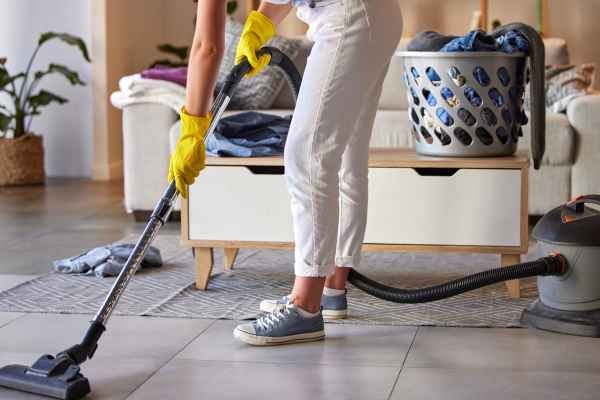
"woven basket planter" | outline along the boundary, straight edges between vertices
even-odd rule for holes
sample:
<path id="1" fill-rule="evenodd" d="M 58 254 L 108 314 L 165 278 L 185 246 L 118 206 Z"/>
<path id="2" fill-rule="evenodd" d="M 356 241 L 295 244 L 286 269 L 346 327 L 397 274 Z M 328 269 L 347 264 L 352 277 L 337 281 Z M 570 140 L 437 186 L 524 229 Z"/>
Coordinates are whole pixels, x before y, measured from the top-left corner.
<path id="1" fill-rule="evenodd" d="M 12 186 L 44 183 L 45 179 L 43 138 L 32 134 L 28 134 L 16 139 L 0 139 L 0 186 Z"/>

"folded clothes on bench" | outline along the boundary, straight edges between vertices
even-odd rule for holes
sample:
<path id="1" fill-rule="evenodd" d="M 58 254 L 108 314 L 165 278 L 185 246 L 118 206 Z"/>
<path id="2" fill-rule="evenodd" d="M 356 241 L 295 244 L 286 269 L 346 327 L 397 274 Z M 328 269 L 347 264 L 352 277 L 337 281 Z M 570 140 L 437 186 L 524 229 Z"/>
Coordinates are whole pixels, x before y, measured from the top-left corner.
<path id="1" fill-rule="evenodd" d="M 280 117 L 268 114 L 255 112 L 244 112 L 220 119 L 213 135 L 208 138 L 207 145 L 207 152 L 211 155 L 231 157 L 254 157 L 282 155 L 284 149 L 291 121 L 291 115 L 286 117 Z"/>

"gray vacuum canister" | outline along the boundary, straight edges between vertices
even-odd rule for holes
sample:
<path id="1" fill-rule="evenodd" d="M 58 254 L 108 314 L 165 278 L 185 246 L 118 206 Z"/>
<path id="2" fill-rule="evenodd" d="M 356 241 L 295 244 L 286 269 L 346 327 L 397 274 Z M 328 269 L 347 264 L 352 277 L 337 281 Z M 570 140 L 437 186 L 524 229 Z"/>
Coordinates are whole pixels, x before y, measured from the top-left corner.
<path id="1" fill-rule="evenodd" d="M 600 309 L 600 212 L 585 205 L 593 202 L 600 205 L 600 195 L 579 197 L 566 205 L 556 208 L 542 218 L 533 231 L 533 237 L 539 242 L 538 255 L 543 256 L 554 253 L 559 253 L 565 256 L 569 263 L 568 272 L 563 276 L 556 277 L 548 276 L 542 276 L 538 278 L 538 287 L 542 303 L 555 309 L 573 311 L 584 311 Z"/>
<path id="2" fill-rule="evenodd" d="M 523 323 L 540 329 L 569 334 L 585 336 L 600 337 L 600 211 L 587 205 L 594 204 L 600 207 L 600 195 L 590 195 L 577 198 L 567 204 L 553 210 L 544 216 L 534 228 L 533 237 L 539 242 L 537 252 L 540 257 L 555 253 L 559 253 L 566 257 L 569 265 L 566 273 L 561 276 L 539 276 L 538 281 L 539 299 L 524 311 L 521 319 Z"/>

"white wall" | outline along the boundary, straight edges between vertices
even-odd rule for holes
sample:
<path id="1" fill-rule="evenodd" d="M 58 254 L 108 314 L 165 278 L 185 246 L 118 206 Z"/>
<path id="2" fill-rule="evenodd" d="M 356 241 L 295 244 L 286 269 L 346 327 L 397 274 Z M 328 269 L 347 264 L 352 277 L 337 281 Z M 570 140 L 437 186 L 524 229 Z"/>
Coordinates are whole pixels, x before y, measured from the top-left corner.
<path id="1" fill-rule="evenodd" d="M 76 48 L 56 40 L 47 43 L 38 54 L 33 68 L 44 69 L 52 62 L 65 65 L 78 72 L 82 80 L 88 84 L 84 87 L 78 86 L 73 87 L 61 76 L 49 76 L 40 87 L 70 99 L 65 105 L 52 105 L 42 109 L 42 115 L 33 120 L 32 131 L 44 135 L 46 152 L 46 173 L 51 176 L 90 176 L 90 170 L 92 154 L 92 110 L 91 65 L 84 60 Z M 7 68 L 13 73 L 24 69 L 41 33 L 47 31 L 67 32 L 82 37 L 90 51 L 91 31 L 91 4 L 91 0 L 1 0 L 0 47 L 0 57 L 8 57 Z"/>

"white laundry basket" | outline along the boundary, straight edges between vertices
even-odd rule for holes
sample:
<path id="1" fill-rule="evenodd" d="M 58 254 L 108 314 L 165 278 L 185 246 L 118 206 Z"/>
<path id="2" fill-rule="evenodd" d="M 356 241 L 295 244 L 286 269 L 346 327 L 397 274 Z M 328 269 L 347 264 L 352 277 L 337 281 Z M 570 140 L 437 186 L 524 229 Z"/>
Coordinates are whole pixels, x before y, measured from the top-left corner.
<path id="1" fill-rule="evenodd" d="M 421 155 L 467 157 L 512 155 L 516 151 L 519 136 L 523 136 L 521 126 L 527 122 L 523 109 L 523 99 L 525 82 L 526 58 L 524 54 L 508 54 L 500 52 L 472 52 L 452 53 L 430 52 L 399 52 L 404 62 L 404 80 L 406 84 L 409 103 L 409 117 L 412 123 L 416 150 Z"/>

